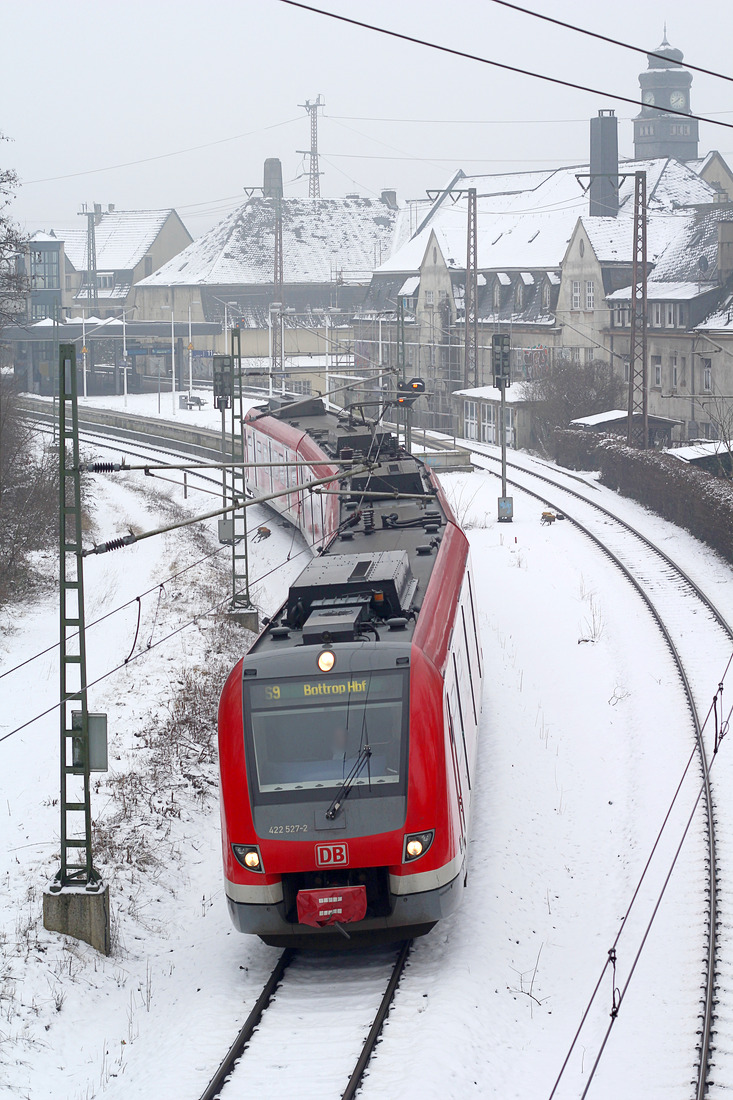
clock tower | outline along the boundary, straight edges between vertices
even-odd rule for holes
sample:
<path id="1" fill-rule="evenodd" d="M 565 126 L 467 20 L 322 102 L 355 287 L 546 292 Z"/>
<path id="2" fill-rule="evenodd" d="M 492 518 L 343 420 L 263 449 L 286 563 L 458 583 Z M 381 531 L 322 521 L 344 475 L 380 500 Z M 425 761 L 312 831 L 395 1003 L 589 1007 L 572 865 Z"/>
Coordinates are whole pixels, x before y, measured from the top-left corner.
<path id="1" fill-rule="evenodd" d="M 641 112 L 634 120 L 635 160 L 670 156 L 682 162 L 698 158 L 698 120 L 684 117 L 690 113 L 690 89 L 692 74 L 682 65 L 683 53 L 668 43 L 665 33 L 662 43 L 655 51 L 658 56 L 648 55 L 648 68 L 639 77 L 643 107 Z M 684 114 L 671 114 L 670 109 Z"/>

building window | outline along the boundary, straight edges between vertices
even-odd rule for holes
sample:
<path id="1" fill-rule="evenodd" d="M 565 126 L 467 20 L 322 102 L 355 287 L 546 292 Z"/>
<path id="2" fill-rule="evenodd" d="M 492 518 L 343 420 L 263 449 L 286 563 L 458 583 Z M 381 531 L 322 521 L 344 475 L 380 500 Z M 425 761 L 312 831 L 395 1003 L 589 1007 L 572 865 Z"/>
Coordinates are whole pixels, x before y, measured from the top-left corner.
<path id="1" fill-rule="evenodd" d="M 52 250 L 32 250 L 30 254 L 30 280 L 32 288 L 45 289 L 56 289 L 60 288 L 59 275 L 59 254 L 58 249 Z"/>
<path id="2" fill-rule="evenodd" d="M 624 363 L 624 383 L 628 385 L 630 378 L 630 363 L 627 359 Z"/>
<path id="3" fill-rule="evenodd" d="M 551 291 L 549 282 L 544 284 L 543 291 L 543 306 L 546 310 L 550 308 L 551 298 Z"/>
<path id="4" fill-rule="evenodd" d="M 571 355 L 572 361 L 576 362 L 580 362 L 580 358 L 581 358 L 580 354 L 581 350 L 580 347 L 573 347 L 571 350 Z"/>
<path id="5" fill-rule="evenodd" d="M 580 306 L 581 284 L 579 280 L 572 280 L 572 294 L 571 309 L 575 310 L 579 310 Z"/>
<path id="6" fill-rule="evenodd" d="M 614 321 L 615 327 L 628 327 L 630 322 L 630 312 L 629 307 L 623 304 L 618 304 L 615 308 L 615 316 Z"/>
<path id="7" fill-rule="evenodd" d="M 676 312 L 674 303 L 666 303 L 666 327 L 675 327 L 675 318 Z"/>
<path id="8" fill-rule="evenodd" d="M 30 312 L 30 317 L 31 321 L 38 321 L 53 317 L 54 307 L 52 302 L 43 302 L 41 303 L 31 303 Z"/>
<path id="9" fill-rule="evenodd" d="M 684 307 L 682 303 L 677 304 L 677 323 L 679 327 L 683 327 L 685 323 L 684 314 Z"/>
<path id="10" fill-rule="evenodd" d="M 501 286 L 497 281 L 494 286 L 493 295 L 493 305 L 494 309 L 498 311 L 500 307 L 501 301 Z"/>
<path id="11" fill-rule="evenodd" d="M 662 304 L 657 302 L 654 303 L 652 303 L 651 312 L 651 322 L 654 327 L 662 327 Z"/>
<path id="12" fill-rule="evenodd" d="M 287 383 L 287 386 L 290 392 L 294 394 L 299 394 L 309 396 L 311 395 L 311 384 L 310 380 L 297 380 L 290 378 Z"/>
<path id="13" fill-rule="evenodd" d="M 465 438 L 472 440 L 477 440 L 477 405 L 475 401 L 466 400 L 464 403 L 464 430 Z"/>
<path id="14" fill-rule="evenodd" d="M 515 284 L 514 295 L 515 309 L 518 311 L 523 308 L 523 285 L 520 280 Z"/>
<path id="15" fill-rule="evenodd" d="M 493 404 L 485 403 L 481 403 L 481 442 L 489 444 L 493 444 L 497 442 L 496 435 L 496 408 Z"/>
<path id="16" fill-rule="evenodd" d="M 662 373 L 661 356 L 652 356 L 651 358 L 653 385 L 656 388 L 661 388 L 662 382 Z"/>
<path id="17" fill-rule="evenodd" d="M 681 380 L 681 385 L 686 387 L 686 357 L 682 356 L 680 360 Z"/>
<path id="18" fill-rule="evenodd" d="M 585 297 L 585 310 L 594 310 L 594 281 L 586 281 L 585 288 L 586 292 Z"/>
<path id="19" fill-rule="evenodd" d="M 430 306 L 434 306 L 434 291 L 428 290 L 425 295 L 426 305 Z"/>
<path id="20" fill-rule="evenodd" d="M 671 371 L 671 379 L 672 389 L 676 391 L 678 387 L 678 372 L 677 357 L 672 355 L 670 363 Z"/>
<path id="21" fill-rule="evenodd" d="M 703 388 L 705 392 L 712 392 L 712 360 L 709 358 L 702 358 L 703 376 Z"/>
<path id="22" fill-rule="evenodd" d="M 97 272 L 97 284 L 99 288 L 107 289 L 114 287 L 114 273 L 110 272 Z"/>

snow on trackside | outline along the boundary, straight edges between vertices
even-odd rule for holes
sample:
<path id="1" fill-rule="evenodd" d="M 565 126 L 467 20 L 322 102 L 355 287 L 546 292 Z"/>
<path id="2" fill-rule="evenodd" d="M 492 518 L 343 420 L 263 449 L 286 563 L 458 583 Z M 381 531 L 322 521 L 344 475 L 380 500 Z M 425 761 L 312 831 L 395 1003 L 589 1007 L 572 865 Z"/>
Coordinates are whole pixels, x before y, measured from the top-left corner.
<path id="1" fill-rule="evenodd" d="M 686 710 L 665 648 L 637 600 L 610 565 L 567 523 L 541 527 L 538 504 L 516 492 L 513 524 L 496 523 L 496 479 L 480 471 L 442 477 L 471 541 L 486 677 L 467 884 L 460 911 L 416 944 L 362 1093 L 366 1100 L 400 1095 L 414 1100 L 496 1096 L 529 1100 L 548 1096 L 612 944 L 690 749 Z M 175 581 L 171 573 L 219 548 L 211 529 L 188 528 L 85 563 L 88 621 L 131 599 L 133 604 L 89 631 L 89 680 L 126 661 L 137 633 L 133 660 L 90 691 L 90 709 L 109 712 L 111 769 L 94 779 L 93 814 L 104 842 L 98 863 L 111 888 L 114 946 L 110 958 L 41 927 L 41 891 L 58 862 L 58 717 L 55 711 L 0 743 L 0 820 L 4 821 L 0 874 L 0 1086 L 10 1095 L 38 1100 L 199 1096 L 254 1000 L 279 953 L 231 930 L 222 886 L 212 747 L 204 737 L 164 739 L 177 698 L 191 699 L 207 672 L 223 677 L 242 642 L 208 615 L 158 646 L 161 639 L 227 595 L 228 557 L 225 550 Z M 693 1066 L 704 934 L 701 898 L 704 852 L 699 828 L 685 846 L 589 1095 L 687 1098 Z M 98 477 L 92 487 L 96 539 L 155 526 L 161 515 L 208 510 L 174 491 Z M 4 678 L 0 738 L 58 699 L 57 656 L 53 651 Z M 307 559 L 301 543 L 272 520 L 272 537 L 252 548 L 258 597 L 270 612 Z M 54 598 L 2 618 L 0 674 L 44 648 L 58 636 Z M 609 1020 L 613 987 L 609 972 L 557 1093 L 558 1099 L 580 1096 Z M 680 832 L 676 819 L 619 944 L 619 970 L 627 975 Z M 664 529 L 710 587 L 730 581 L 731 569 L 668 523 Z M 339 1012 L 338 996 L 319 988 L 319 1010 Z M 663 524 L 624 500 L 637 526 Z M 322 1096 L 318 1080 L 303 1080 L 299 1097 Z M 269 1081 L 257 1095 L 279 1097 L 277 1082 Z M 711 654 L 711 694 L 722 670 Z M 184 414 L 197 423 L 218 413 Z"/>

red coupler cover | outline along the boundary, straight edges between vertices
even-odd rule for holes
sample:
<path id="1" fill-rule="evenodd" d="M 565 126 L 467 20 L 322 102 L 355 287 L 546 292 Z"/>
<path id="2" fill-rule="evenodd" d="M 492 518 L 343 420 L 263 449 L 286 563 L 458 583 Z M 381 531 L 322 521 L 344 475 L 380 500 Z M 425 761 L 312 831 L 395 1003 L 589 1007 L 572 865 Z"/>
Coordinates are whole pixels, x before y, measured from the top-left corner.
<path id="1" fill-rule="evenodd" d="M 367 903 L 365 886 L 332 887 L 299 891 L 297 897 L 298 922 L 319 928 L 331 924 L 358 921 L 364 918 Z"/>

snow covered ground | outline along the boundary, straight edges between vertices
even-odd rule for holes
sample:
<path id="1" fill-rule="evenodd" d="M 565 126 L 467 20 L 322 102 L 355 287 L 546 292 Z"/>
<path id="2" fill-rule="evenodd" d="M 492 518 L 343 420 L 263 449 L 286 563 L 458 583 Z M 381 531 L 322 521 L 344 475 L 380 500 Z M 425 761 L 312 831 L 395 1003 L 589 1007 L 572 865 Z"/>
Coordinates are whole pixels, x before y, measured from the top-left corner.
<path id="1" fill-rule="evenodd" d="M 493 1096 L 530 1100 L 549 1095 L 627 908 L 690 748 L 687 714 L 664 645 L 619 576 L 568 523 L 541 527 L 538 504 L 515 492 L 515 522 L 496 524 L 497 479 L 479 472 L 445 475 L 444 483 L 468 532 L 477 572 L 486 679 L 468 884 L 461 910 L 416 944 L 362 1094 L 366 1100 L 400 1095 L 414 1100 Z M 111 885 L 114 947 L 111 957 L 42 929 L 40 892 L 58 866 L 58 719 L 55 711 L 0 742 L 0 1084 L 6 1094 L 36 1100 L 199 1096 L 258 993 L 278 953 L 230 929 L 221 880 L 213 743 L 183 724 L 175 699 L 193 700 L 204 670 L 223 675 L 242 643 L 206 611 L 226 594 L 228 559 L 225 550 L 175 580 L 172 573 L 218 549 L 212 527 L 188 529 L 86 562 L 87 622 L 131 599 L 130 606 L 89 631 L 89 680 L 124 665 L 90 692 L 90 709 L 109 712 L 111 769 L 94 780 L 93 809 L 100 839 L 99 868 Z M 696 826 L 681 857 L 588 1095 L 599 1098 L 690 1096 L 703 959 L 703 837 Z M 174 510 L 206 511 L 210 500 L 149 484 L 98 476 L 93 488 L 96 539 L 155 526 Z M 0 739 L 58 699 L 57 657 L 54 650 L 1 679 Z M 0 675 L 52 643 L 58 636 L 54 597 L 1 620 Z M 273 537 L 252 547 L 262 609 L 271 611 L 307 558 L 291 532 L 271 522 Z M 688 536 L 627 501 L 617 502 L 636 526 L 657 533 L 712 594 L 730 589 L 731 569 Z M 556 1096 L 580 1097 L 609 1021 L 613 986 L 608 972 Z M 678 820 L 618 945 L 620 986 L 631 966 L 679 833 Z M 320 1039 L 339 1008 L 338 994 L 321 989 L 312 1016 L 300 1024 Z M 131 397 L 128 410 L 156 416 L 157 396 Z M 302 1080 L 298 1097 L 327 1095 L 316 1074 Z M 710 654 L 712 696 L 728 655 Z M 217 411 L 206 409 L 175 418 L 217 425 Z M 283 1095 L 273 1078 L 257 1085 L 263 1098 Z M 133 659 L 125 666 L 137 630 L 137 595 L 146 589 Z"/>

